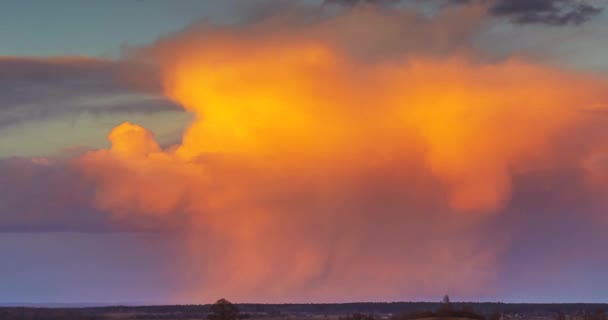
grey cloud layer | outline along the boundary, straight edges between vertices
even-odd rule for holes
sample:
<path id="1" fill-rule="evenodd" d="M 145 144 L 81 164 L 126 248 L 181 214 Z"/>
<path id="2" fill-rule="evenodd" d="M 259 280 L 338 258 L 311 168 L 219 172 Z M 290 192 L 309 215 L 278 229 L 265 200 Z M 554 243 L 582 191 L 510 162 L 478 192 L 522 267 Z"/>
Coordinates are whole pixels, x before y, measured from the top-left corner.
<path id="1" fill-rule="evenodd" d="M 152 218 L 145 221 L 137 221 L 133 219 L 114 220 L 109 213 L 101 211 L 95 208 L 95 184 L 83 177 L 81 173 L 74 168 L 68 160 L 54 161 L 42 158 L 31 159 L 14 157 L 0 160 L 0 233 L 7 232 L 82 232 L 89 233 L 127 231 L 170 231 L 176 228 L 181 221 L 174 220 L 170 222 Z"/>
<path id="2" fill-rule="evenodd" d="M 167 111 L 182 111 L 178 107 L 160 96 L 157 78 L 152 70 L 119 62 L 82 58 L 28 58 L 0 57 L 0 124 L 0 128 L 33 120 L 43 119 L 68 113 L 72 114 L 89 113 L 94 114 L 136 112 L 149 113 Z M 132 74 L 138 74 L 135 79 Z"/>

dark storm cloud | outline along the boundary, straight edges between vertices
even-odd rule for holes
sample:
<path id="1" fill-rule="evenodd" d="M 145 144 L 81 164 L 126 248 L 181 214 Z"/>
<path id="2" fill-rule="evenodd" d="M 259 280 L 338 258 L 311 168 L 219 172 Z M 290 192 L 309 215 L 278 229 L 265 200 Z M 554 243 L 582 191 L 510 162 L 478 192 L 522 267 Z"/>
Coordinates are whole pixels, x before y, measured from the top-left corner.
<path id="1" fill-rule="evenodd" d="M 77 114 L 85 112 L 96 114 L 102 113 L 135 112 L 151 113 L 174 110 L 178 111 L 174 104 L 159 96 L 160 85 L 153 70 L 140 66 L 131 65 L 127 63 L 87 58 L 34 58 L 0 57 L 0 127 L 69 113 Z"/>
<path id="2" fill-rule="evenodd" d="M 393 4 L 398 3 L 403 1 L 401 0 L 326 0 L 322 3 L 325 5 L 329 5 L 333 4 L 342 5 L 353 6 L 359 4 L 379 4 L 384 5 L 389 4 Z"/>
<path id="3" fill-rule="evenodd" d="M 554 26 L 579 25 L 588 21 L 597 15 L 602 12 L 603 8 L 598 5 L 590 3 L 586 1 L 564 0 L 447 0 L 451 4 L 471 4 L 478 3 L 489 4 L 488 14 L 497 17 L 507 17 L 512 22 L 518 24 L 542 24 Z M 361 4 L 367 4 L 390 5 L 399 3 L 414 2 L 414 0 L 325 0 L 323 5 L 337 4 L 335 5 L 353 6 Z"/>
<path id="4" fill-rule="evenodd" d="M 587 21 L 600 13 L 602 8 L 583 1 L 565 0 L 496 0 L 490 9 L 491 13 L 496 16 L 505 16 L 510 18 L 513 22 L 521 24 L 532 24 L 537 23 L 557 26 L 568 25 L 578 25 Z"/>

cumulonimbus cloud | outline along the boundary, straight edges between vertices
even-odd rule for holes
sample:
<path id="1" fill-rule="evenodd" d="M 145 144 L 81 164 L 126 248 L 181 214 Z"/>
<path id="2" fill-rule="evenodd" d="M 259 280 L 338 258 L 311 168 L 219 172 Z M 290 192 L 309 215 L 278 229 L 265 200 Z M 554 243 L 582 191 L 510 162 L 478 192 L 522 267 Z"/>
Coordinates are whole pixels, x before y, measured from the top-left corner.
<path id="1" fill-rule="evenodd" d="M 489 237 L 485 223 L 509 209 L 517 179 L 563 167 L 580 169 L 590 150 L 586 146 L 573 155 L 563 152 L 570 143 L 590 139 L 572 133 L 594 121 L 588 111 L 608 103 L 608 81 L 601 77 L 553 68 L 517 59 L 483 64 L 466 49 L 450 40 L 461 35 L 465 40 L 480 18 L 478 9 L 453 8 L 431 19 L 408 12 L 364 7 L 334 16 L 309 20 L 287 15 L 274 16 L 245 27 L 198 25 L 160 41 L 135 57 L 152 61 L 161 71 L 166 96 L 196 115 L 179 144 L 161 149 L 152 132 L 131 122 L 122 124 L 109 133 L 111 148 L 91 152 L 73 162 L 96 186 L 96 207 L 113 213 L 117 219 L 165 217 L 188 220 L 190 240 L 184 251 L 192 257 L 192 287 L 184 289 L 183 297 L 210 298 L 223 295 L 249 301 L 265 297 L 268 301 L 400 298 L 408 295 L 429 296 L 449 289 L 470 295 L 490 289 L 500 269 L 496 261 L 510 239 L 499 231 Z"/>

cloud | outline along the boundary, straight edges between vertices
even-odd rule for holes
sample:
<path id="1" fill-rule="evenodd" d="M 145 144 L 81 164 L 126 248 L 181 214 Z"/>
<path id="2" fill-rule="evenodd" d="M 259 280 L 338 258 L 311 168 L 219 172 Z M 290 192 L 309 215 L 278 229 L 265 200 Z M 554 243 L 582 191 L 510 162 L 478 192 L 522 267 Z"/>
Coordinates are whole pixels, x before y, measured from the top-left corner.
<path id="1" fill-rule="evenodd" d="M 338 5 L 353 6 L 361 4 L 370 4 L 387 5 L 399 3 L 402 0 L 324 0 L 323 5 Z"/>
<path id="2" fill-rule="evenodd" d="M 489 4 L 489 13 L 494 16 L 499 17 L 506 17 L 515 24 L 541 24 L 554 26 L 579 25 L 585 23 L 599 14 L 604 10 L 599 4 L 594 4 L 589 1 L 553 0 L 492 0 L 488 1 L 462 0 L 451 0 L 450 2 L 458 4 L 469 3 L 484 3 Z"/>
<path id="3" fill-rule="evenodd" d="M 603 11 L 603 7 L 598 4 L 585 0 L 580 1 L 566 0 L 448 0 L 444 1 L 435 1 L 436 3 L 461 4 L 480 4 L 488 7 L 488 15 L 496 17 L 507 17 L 512 22 L 518 24 L 540 24 L 554 26 L 579 25 L 588 21 L 598 15 Z M 360 5 L 371 5 L 388 6 L 417 1 L 391 0 L 325 0 L 322 5 L 337 5 L 349 7 L 354 7 Z"/>
<path id="4" fill-rule="evenodd" d="M 94 203 L 99 210 L 112 212 L 114 219 L 182 221 L 189 239 L 183 250 L 192 259 L 191 282 L 175 299 L 210 299 L 220 295 L 239 300 L 294 301 L 402 299 L 406 297 L 432 298 L 447 291 L 471 298 L 493 292 L 501 283 L 503 258 L 509 255 L 518 226 L 509 223 L 514 216 L 524 221 L 548 216 L 542 210 L 550 200 L 573 207 L 586 202 L 594 207 L 582 213 L 588 223 L 602 223 L 602 203 L 594 185 L 586 181 L 582 164 L 604 133 L 589 130 L 596 120 L 587 110 L 608 103 L 608 79 L 513 58 L 488 63 L 479 58 L 467 44 L 482 19 L 476 7 L 452 7 L 431 18 L 408 11 L 379 9 L 369 6 L 323 17 L 284 13 L 236 27 L 199 24 L 161 40 L 130 57 L 150 61 L 159 67 L 165 95 L 195 115 L 193 121 L 184 131 L 181 142 L 163 149 L 152 131 L 133 123 L 123 123 L 109 133 L 110 148 L 90 152 L 74 160 L 73 165 L 96 185 Z M 551 229 L 540 226 L 522 234 Z M 584 194 L 568 203 L 567 195 Z M 556 218 L 566 214 L 555 209 Z"/>
<path id="5" fill-rule="evenodd" d="M 506 16 L 516 23 L 525 24 L 529 24 L 538 23 L 557 26 L 570 25 L 579 25 L 587 21 L 600 13 L 602 8 L 583 1 L 557 0 L 499 0 L 491 7 L 490 12 L 497 16 Z"/>
<path id="6" fill-rule="evenodd" d="M 34 58 L 0 57 L 0 86 L 4 89 L 0 93 L 0 128 L 35 120 L 46 119 L 68 114 L 77 115 L 84 113 L 92 114 L 137 112 L 146 113 L 179 111 L 177 107 L 158 94 L 160 89 L 158 78 L 151 69 L 122 62 L 77 57 L 71 58 Z"/>
<path id="7" fill-rule="evenodd" d="M 38 158 L 14 158 L 0 159 L 0 204 L 0 232 L 37 232 L 83 232 L 100 233 L 122 231 L 144 231 L 167 232 L 174 228 L 167 223 L 159 221 L 143 224 L 125 219 L 117 221 L 107 212 L 97 209 L 94 204 L 95 184 L 88 180 L 67 161 L 60 159 Z"/>
<path id="8" fill-rule="evenodd" d="M 91 201 L 94 191 L 91 185 L 84 183 L 83 177 L 67 165 L 55 163 L 50 159 L 40 158 L 27 159 L 21 158 L 12 158 L 0 160 L 0 173 L 3 177 L 0 183 L 0 231 L 5 232 L 86 231 L 110 230 L 109 216 L 95 209 Z"/>

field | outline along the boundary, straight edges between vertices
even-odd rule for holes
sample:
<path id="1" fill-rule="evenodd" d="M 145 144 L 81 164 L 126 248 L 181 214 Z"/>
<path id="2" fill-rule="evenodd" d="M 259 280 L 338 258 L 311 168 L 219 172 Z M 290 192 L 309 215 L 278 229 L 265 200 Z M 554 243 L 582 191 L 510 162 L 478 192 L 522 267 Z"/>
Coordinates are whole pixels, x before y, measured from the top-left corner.
<path id="1" fill-rule="evenodd" d="M 240 312 L 237 320 L 403 320 L 469 320 L 472 318 L 459 316 L 423 316 L 434 313 L 432 310 L 442 310 L 442 303 L 422 303 L 400 302 L 398 303 L 362 303 L 328 304 L 235 304 Z M 0 319 L 5 320 L 116 320 L 120 319 L 147 320 L 159 319 L 176 320 L 208 319 L 212 305 L 169 305 L 167 306 L 121 306 L 74 308 L 0 307 Z M 483 319 L 494 320 L 607 320 L 603 310 L 608 310 L 608 305 L 604 304 L 516 304 L 494 303 L 452 303 L 448 312 L 462 313 L 462 310 L 475 310 L 473 314 Z"/>

